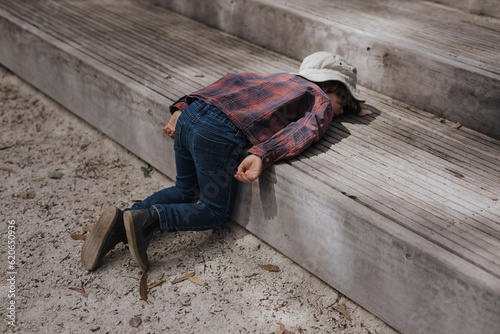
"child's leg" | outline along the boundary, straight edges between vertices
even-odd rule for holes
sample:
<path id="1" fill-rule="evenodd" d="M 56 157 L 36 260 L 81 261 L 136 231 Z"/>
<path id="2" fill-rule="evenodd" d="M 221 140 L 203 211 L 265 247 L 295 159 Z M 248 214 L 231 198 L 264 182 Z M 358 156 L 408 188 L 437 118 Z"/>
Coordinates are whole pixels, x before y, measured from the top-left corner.
<path id="1" fill-rule="evenodd" d="M 178 149 L 176 152 L 176 167 L 178 172 L 175 186 L 163 189 L 153 194 L 141 202 L 135 203 L 129 208 L 123 211 L 131 211 L 135 210 L 148 209 L 154 206 L 159 205 L 181 204 L 184 203 L 191 204 L 197 202 L 199 198 L 199 192 L 198 178 L 195 164 L 190 152 L 186 149 Z"/>
<path id="2" fill-rule="evenodd" d="M 178 175 L 175 187 L 161 191 L 154 195 L 147 202 L 159 201 L 154 206 L 159 213 L 161 229 L 170 231 L 189 230 L 202 230 L 211 229 L 221 225 L 230 214 L 238 181 L 233 177 L 237 168 L 240 154 L 246 143 L 246 138 L 229 120 L 221 111 L 202 102 L 198 101 L 189 106 L 178 119 L 176 130 L 176 160 Z M 172 194 L 184 199 L 176 201 L 171 199 Z M 170 200 L 158 203 L 162 197 Z M 199 203 L 192 203 L 199 197 Z"/>
<path id="3" fill-rule="evenodd" d="M 176 166 L 177 173 L 175 186 L 163 189 L 153 194 L 144 200 L 134 204 L 129 208 L 123 211 L 147 209 L 155 205 L 162 204 L 194 203 L 198 201 L 200 194 L 196 167 L 194 160 L 186 144 L 181 142 L 187 136 L 181 136 L 186 130 L 183 131 L 183 123 L 189 123 L 189 119 L 182 121 L 186 114 L 190 112 L 196 114 L 198 113 L 189 110 L 195 107 L 194 105 L 187 108 L 190 109 L 185 111 L 185 115 L 181 114 L 180 119 L 177 123 L 177 128 L 174 143 Z"/>
<path id="4" fill-rule="evenodd" d="M 123 220 L 117 218 L 121 212 L 114 208 L 105 211 L 105 215 L 98 222 L 94 232 L 89 240 L 95 240 L 82 250 L 82 262 L 89 271 L 95 269 L 107 252 L 124 239 L 123 232 L 125 229 L 131 254 L 144 271 L 149 265 L 146 252 L 153 233 L 158 227 L 158 219 L 161 230 L 171 231 L 212 229 L 222 224 L 230 214 L 238 181 L 233 177 L 237 168 L 240 154 L 246 143 L 246 138 L 229 120 L 221 111 L 202 102 L 195 102 L 187 108 L 178 119 L 175 138 L 176 164 L 178 175 L 176 179 L 176 186 L 162 190 L 152 195 L 142 202 L 134 204 L 123 216 Z M 142 210 L 152 207 L 156 210 Z"/>

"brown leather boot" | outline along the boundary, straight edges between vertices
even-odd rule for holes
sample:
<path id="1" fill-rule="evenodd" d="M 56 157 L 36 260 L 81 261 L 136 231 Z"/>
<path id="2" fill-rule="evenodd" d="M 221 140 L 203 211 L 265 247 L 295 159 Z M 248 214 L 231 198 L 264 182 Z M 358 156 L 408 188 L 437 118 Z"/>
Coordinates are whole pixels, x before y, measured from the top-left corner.
<path id="1" fill-rule="evenodd" d="M 147 253 L 147 249 L 155 231 L 160 229 L 159 219 L 157 211 L 153 208 L 130 211 L 126 211 L 123 216 L 129 247 L 132 256 L 142 270 L 147 270 L 149 263 Z"/>
<path id="2" fill-rule="evenodd" d="M 92 230 L 82 246 L 81 258 L 84 268 L 91 271 L 97 268 L 100 264 L 103 257 L 119 243 L 122 242 L 127 243 L 126 231 L 123 222 L 123 212 L 115 207 L 108 207 L 103 212 Z"/>

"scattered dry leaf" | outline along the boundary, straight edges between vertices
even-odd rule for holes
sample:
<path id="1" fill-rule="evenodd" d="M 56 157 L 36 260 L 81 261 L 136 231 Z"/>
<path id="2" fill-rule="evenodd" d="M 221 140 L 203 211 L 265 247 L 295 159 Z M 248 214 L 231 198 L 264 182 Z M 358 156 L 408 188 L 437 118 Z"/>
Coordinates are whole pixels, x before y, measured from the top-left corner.
<path id="1" fill-rule="evenodd" d="M 253 250 L 253 251 L 257 251 L 260 250 L 261 246 L 261 244 L 258 244 Z"/>
<path id="2" fill-rule="evenodd" d="M 280 270 L 280 268 L 278 266 L 270 264 L 265 264 L 267 265 L 261 265 L 259 266 L 266 270 L 273 272 L 279 272 Z"/>
<path id="3" fill-rule="evenodd" d="M 23 196 L 20 196 L 24 199 L 33 199 L 36 195 L 35 191 L 33 190 L 29 190 L 29 191 L 21 195 Z"/>
<path id="4" fill-rule="evenodd" d="M 458 129 L 463 126 L 461 124 L 460 122 L 454 122 L 452 126 L 452 128 Z"/>
<path id="5" fill-rule="evenodd" d="M 498 201 L 498 198 L 489 198 L 493 201 Z"/>
<path id="6" fill-rule="evenodd" d="M 84 226 L 82 229 L 83 232 L 91 232 L 93 230 L 94 226 L 95 225 L 86 225 L 88 226 Z"/>
<path id="7" fill-rule="evenodd" d="M 49 173 L 48 177 L 52 179 L 61 179 L 64 175 L 65 174 L 59 171 L 54 171 Z"/>
<path id="8" fill-rule="evenodd" d="M 78 234 L 76 233 L 72 233 L 71 236 L 72 239 L 77 240 L 84 240 L 88 237 L 87 236 Z"/>
<path id="9" fill-rule="evenodd" d="M 148 295 L 147 297 L 148 292 L 147 279 L 147 271 L 145 271 L 141 277 L 140 282 L 140 296 L 142 300 L 147 301 Z"/>
<path id="10" fill-rule="evenodd" d="M 171 280 L 171 284 L 175 284 L 183 281 L 188 279 L 193 276 L 194 276 L 195 272 L 188 273 L 187 270 L 186 271 L 185 275 L 176 279 L 172 281 Z"/>
<path id="11" fill-rule="evenodd" d="M 162 283 L 165 279 L 165 276 L 162 276 L 160 280 L 159 280 L 155 283 L 148 286 L 148 289 L 151 289 L 157 286 Z"/>
<path id="12" fill-rule="evenodd" d="M 136 317 L 131 318 L 129 321 L 129 325 L 133 327 L 137 327 L 141 324 L 142 320 L 141 318 L 136 316 Z"/>
<path id="13" fill-rule="evenodd" d="M 350 321 L 351 321 L 351 319 L 350 315 L 346 310 L 346 309 L 341 306 L 331 306 L 335 309 L 340 312 Z"/>
<path id="14" fill-rule="evenodd" d="M 188 279 L 192 282 L 198 285 L 202 286 L 206 286 L 207 284 L 203 281 L 195 277 L 189 277 Z"/>
<path id="15" fill-rule="evenodd" d="M 77 288 L 69 287 L 69 289 L 76 291 L 80 293 L 85 297 L 87 298 L 88 296 L 86 292 L 82 289 L 81 288 Z"/>
<path id="16" fill-rule="evenodd" d="M 201 77 L 199 78 L 204 77 L 204 74 L 200 73 L 198 73 L 194 75 L 196 76 L 194 77 Z"/>
<path id="17" fill-rule="evenodd" d="M 286 330 L 285 326 L 280 321 L 279 325 L 280 323 L 280 329 L 281 333 L 286 334 L 293 334 L 290 331 Z"/>
<path id="18" fill-rule="evenodd" d="M 0 167 L 0 170 L 6 171 L 12 173 L 16 173 L 15 171 L 9 168 L 5 167 Z"/>

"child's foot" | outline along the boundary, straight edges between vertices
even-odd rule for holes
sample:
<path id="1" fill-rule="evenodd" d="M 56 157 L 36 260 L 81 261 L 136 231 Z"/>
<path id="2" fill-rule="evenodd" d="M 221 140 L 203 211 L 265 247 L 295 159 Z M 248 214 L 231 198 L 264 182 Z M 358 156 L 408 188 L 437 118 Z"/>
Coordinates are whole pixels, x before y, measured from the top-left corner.
<path id="1" fill-rule="evenodd" d="M 125 212 L 123 216 L 130 251 L 132 256 L 142 270 L 147 270 L 149 263 L 147 253 L 147 249 L 151 239 L 155 231 L 159 230 L 159 218 L 155 208 L 149 208 L 149 209 L 130 211 Z"/>
<path id="2" fill-rule="evenodd" d="M 115 207 L 109 207 L 103 211 L 96 224 L 84 242 L 82 247 L 81 258 L 84 268 L 91 271 L 98 267 L 103 257 L 120 242 L 127 243 L 126 233 L 123 224 L 123 212 Z"/>

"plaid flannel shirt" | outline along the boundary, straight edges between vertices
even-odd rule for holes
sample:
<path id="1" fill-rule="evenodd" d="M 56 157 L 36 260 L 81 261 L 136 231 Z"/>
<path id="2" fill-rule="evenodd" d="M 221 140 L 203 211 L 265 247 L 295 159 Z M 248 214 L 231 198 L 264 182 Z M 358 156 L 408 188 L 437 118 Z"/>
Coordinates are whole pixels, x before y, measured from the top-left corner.
<path id="1" fill-rule="evenodd" d="M 244 133 L 252 145 L 249 152 L 262 158 L 265 169 L 277 161 L 298 155 L 312 144 L 323 136 L 330 124 L 333 117 L 331 102 L 327 95 L 315 84 L 301 77 L 290 74 L 272 74 L 238 73 L 227 75 L 210 85 L 187 96 L 182 97 L 170 107 L 170 111 L 183 110 L 193 101 L 198 99 L 218 108 Z"/>

